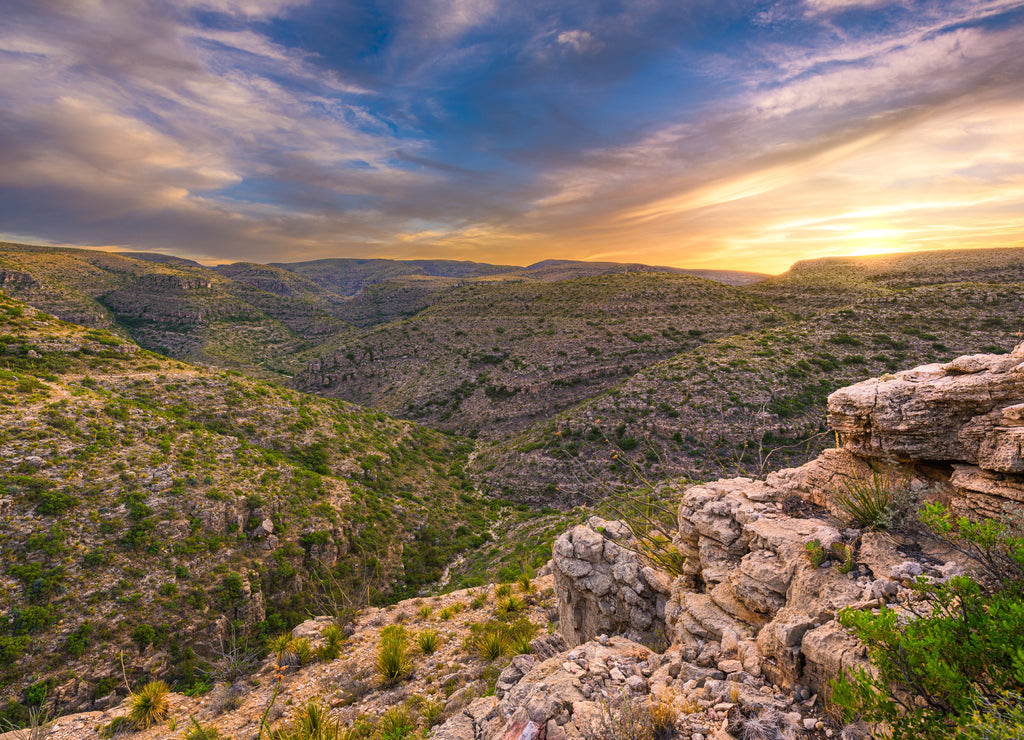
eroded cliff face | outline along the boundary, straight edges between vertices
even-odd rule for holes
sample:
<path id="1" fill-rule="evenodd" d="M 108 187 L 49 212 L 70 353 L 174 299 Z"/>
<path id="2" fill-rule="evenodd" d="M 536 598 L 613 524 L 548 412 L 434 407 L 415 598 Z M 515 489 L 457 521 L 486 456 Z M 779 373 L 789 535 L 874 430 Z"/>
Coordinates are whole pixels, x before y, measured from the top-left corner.
<path id="1" fill-rule="evenodd" d="M 761 677 L 779 687 L 825 693 L 840 671 L 867 666 L 866 649 L 840 627 L 836 616 L 842 608 L 873 609 L 885 604 L 900 610 L 918 596 L 909 587 L 920 574 L 939 580 L 961 572 L 970 565 L 941 543 L 918 534 L 861 530 L 846 519 L 835 498 L 853 480 L 868 480 L 881 464 L 891 469 L 903 496 L 916 502 L 938 501 L 965 515 L 999 517 L 1021 513 L 1024 494 L 1024 343 L 1008 355 L 974 355 L 870 380 L 837 391 L 829 399 L 829 418 L 843 444 L 802 467 L 772 473 L 765 481 L 737 478 L 691 486 L 683 493 L 673 543 L 686 559 L 680 574 L 659 572 L 641 559 L 627 526 L 595 520 L 564 534 L 555 544 L 553 562 L 562 633 L 571 645 L 580 645 L 608 632 L 643 641 L 662 630 L 679 659 L 740 682 Z M 805 545 L 816 539 L 826 555 L 824 563 L 812 564 Z M 852 556 L 844 566 L 840 561 L 846 547 Z"/>

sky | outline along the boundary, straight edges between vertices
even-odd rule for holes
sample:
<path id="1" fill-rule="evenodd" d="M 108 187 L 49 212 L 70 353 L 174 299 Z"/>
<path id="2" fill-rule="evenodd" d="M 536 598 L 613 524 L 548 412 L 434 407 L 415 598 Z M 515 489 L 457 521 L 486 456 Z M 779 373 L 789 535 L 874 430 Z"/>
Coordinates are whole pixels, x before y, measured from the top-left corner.
<path id="1" fill-rule="evenodd" d="M 1024 245 L 1024 0 L 389 0 L 0 0 L 0 240 L 164 252 L 211 263 L 293 261 L 335 257 L 443 258 L 523 265 L 554 257 L 780 273 L 796 260 L 821 256 Z"/>

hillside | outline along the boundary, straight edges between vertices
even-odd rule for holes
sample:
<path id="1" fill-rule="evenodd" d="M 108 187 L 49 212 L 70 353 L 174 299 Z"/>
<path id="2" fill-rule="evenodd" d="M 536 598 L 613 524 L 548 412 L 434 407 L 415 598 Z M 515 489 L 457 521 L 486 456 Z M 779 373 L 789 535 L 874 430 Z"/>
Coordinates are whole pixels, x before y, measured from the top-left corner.
<path id="1" fill-rule="evenodd" d="M 1000 284 L 1024 282 L 1024 248 L 1008 249 L 950 250 L 854 257 L 824 258 L 797 262 L 787 272 L 746 287 L 746 291 L 808 318 L 816 311 L 850 304 L 858 298 L 929 285 L 951 285 L 963 283 Z"/>
<path id="2" fill-rule="evenodd" d="M 253 637 L 271 635 L 301 620 L 313 605 L 379 603 L 416 592 L 435 580 L 458 552 L 470 556 L 493 538 L 489 530 L 506 516 L 499 503 L 478 498 L 463 472 L 469 446 L 424 428 L 333 400 L 310 397 L 230 372 L 216 372 L 160 357 L 110 333 L 65 323 L 0 294 L 0 504 L 5 524 L 0 536 L 0 586 L 3 590 L 1 698 L 19 700 L 32 696 L 29 683 L 58 693 L 69 707 L 99 703 L 121 682 L 120 653 L 130 676 L 156 673 L 185 690 L 206 676 L 200 670 L 230 630 Z M 509 546 L 487 556 L 495 570 L 532 553 Z M 547 531 L 553 523 L 541 515 L 536 527 Z M 477 583 L 493 571 L 477 569 Z M 536 536 L 527 521 L 526 540 Z"/>
<path id="3" fill-rule="evenodd" d="M 759 475 L 781 466 L 802 463 L 832 443 L 823 421 L 827 393 L 847 384 L 907 367 L 979 351 L 1004 352 L 1014 347 L 1024 326 L 1024 250 L 1000 250 L 1002 254 L 946 253 L 932 263 L 925 255 L 820 261 L 798 264 L 791 273 L 743 289 L 767 302 L 810 318 L 773 328 L 739 333 L 644 368 L 607 392 L 519 434 L 482 445 L 473 467 L 486 489 L 530 501 L 577 501 L 603 496 L 615 486 L 635 487 L 642 478 L 657 480 L 675 475 L 700 480 L 727 474 Z"/>
<path id="4" fill-rule="evenodd" d="M 67 320 L 96 328 L 110 329 L 148 349 L 180 359 L 245 370 L 261 377 L 275 377 L 264 365 L 301 350 L 329 336 L 335 337 L 348 331 L 348 325 L 333 314 L 342 299 L 287 272 L 259 266 L 237 266 L 227 278 L 208 268 L 173 261 L 167 263 L 136 259 L 98 251 L 0 244 L 0 285 L 6 293 Z"/>
<path id="5" fill-rule="evenodd" d="M 304 277 L 342 296 L 353 296 L 365 287 L 396 278 L 411 276 L 451 278 L 472 278 L 496 275 L 518 271 L 523 268 L 464 261 L 434 260 L 347 259 L 338 258 L 295 263 L 273 263 L 272 266 L 288 270 Z"/>
<path id="6" fill-rule="evenodd" d="M 688 275 L 718 282 L 729 285 L 745 285 L 761 281 L 771 276 L 763 273 L 721 270 L 707 270 L 645 265 L 640 263 L 622 263 L 551 259 L 535 263 L 514 274 L 546 282 L 593 276 L 640 272 L 651 272 Z"/>
<path id="7" fill-rule="evenodd" d="M 377 327 L 307 353 L 309 369 L 293 377 L 295 387 L 322 395 L 341 398 L 453 432 L 493 437 L 523 427 L 591 397 L 650 364 L 721 337 L 786 323 L 788 315 L 740 292 L 737 288 L 685 275 L 650 273 L 624 273 L 553 282 L 493 282 L 468 284 L 453 290 L 415 316 Z"/>

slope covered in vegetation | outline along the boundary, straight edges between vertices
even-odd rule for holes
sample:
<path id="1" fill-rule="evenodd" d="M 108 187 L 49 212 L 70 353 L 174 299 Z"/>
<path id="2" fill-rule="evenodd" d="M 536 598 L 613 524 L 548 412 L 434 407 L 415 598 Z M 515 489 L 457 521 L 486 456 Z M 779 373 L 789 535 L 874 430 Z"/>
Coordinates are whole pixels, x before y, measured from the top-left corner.
<path id="1" fill-rule="evenodd" d="M 0 645 L 3 657 L 0 696 L 21 701 L 46 689 L 66 703 L 99 700 L 120 683 L 119 653 L 129 673 L 152 672 L 186 688 L 203 678 L 199 668 L 229 630 L 253 636 L 274 634 L 306 617 L 309 610 L 396 599 L 438 579 L 453 556 L 484 546 L 500 506 L 477 498 L 463 471 L 469 446 L 430 430 L 337 401 L 307 396 L 230 372 L 215 372 L 154 355 L 108 332 L 68 324 L 0 294 L 0 507 L 5 525 L 0 533 L 0 587 L 4 593 Z"/>

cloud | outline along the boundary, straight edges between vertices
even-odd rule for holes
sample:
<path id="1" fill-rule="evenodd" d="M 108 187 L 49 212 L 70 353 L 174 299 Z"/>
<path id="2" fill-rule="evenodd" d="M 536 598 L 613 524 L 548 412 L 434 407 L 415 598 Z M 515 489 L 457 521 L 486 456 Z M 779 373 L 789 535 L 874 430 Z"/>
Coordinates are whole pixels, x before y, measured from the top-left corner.
<path id="1" fill-rule="evenodd" d="M 590 49 L 596 44 L 593 36 L 590 32 L 582 30 L 570 30 L 561 32 L 556 37 L 558 43 L 568 47 L 577 53 L 581 53 Z"/>
<path id="2" fill-rule="evenodd" d="M 409 0 L 372 6 L 278 0 L 193 0 L 188 3 L 14 0 L 0 34 L 0 230 L 28 239 L 165 250 L 214 261 L 302 259 L 335 255 L 442 256 L 524 264 L 555 255 L 777 270 L 811 250 L 1020 242 L 1024 151 L 1018 143 L 1024 87 L 1020 1 L 974 0 L 856 4 L 871 13 L 839 13 L 851 2 L 778 3 L 757 21 L 747 2 L 645 0 L 614 7 L 582 2 L 501 4 L 490 0 Z"/>
<path id="3" fill-rule="evenodd" d="M 852 8 L 870 8 L 882 5 L 889 5 L 900 0 L 805 0 L 806 6 L 813 12 L 834 12 L 846 10 Z"/>

